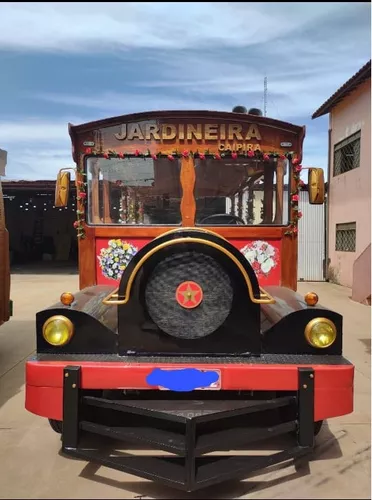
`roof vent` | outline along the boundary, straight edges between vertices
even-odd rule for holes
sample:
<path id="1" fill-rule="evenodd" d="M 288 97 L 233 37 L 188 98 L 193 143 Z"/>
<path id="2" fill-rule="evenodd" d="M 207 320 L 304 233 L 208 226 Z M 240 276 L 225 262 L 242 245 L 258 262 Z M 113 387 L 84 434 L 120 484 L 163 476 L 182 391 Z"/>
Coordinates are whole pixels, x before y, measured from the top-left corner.
<path id="1" fill-rule="evenodd" d="M 247 108 L 243 106 L 237 105 L 239 106 L 235 106 L 232 110 L 232 112 L 237 113 L 243 114 L 247 114 Z"/>
<path id="2" fill-rule="evenodd" d="M 248 114 L 254 115 L 257 116 L 263 116 L 262 111 L 260 109 L 256 108 L 251 108 L 250 110 L 249 108 Z"/>

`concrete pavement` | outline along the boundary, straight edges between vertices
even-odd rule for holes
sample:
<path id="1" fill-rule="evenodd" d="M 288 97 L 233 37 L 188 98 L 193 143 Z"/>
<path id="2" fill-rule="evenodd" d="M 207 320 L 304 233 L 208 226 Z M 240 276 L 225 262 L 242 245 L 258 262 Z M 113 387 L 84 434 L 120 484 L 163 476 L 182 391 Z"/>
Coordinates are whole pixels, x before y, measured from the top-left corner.
<path id="1" fill-rule="evenodd" d="M 24 410 L 24 360 L 35 350 L 35 312 L 55 302 L 62 291 L 76 291 L 78 287 L 78 275 L 31 275 L 23 274 L 12 276 L 12 297 L 14 301 L 14 317 L 0 329 L 0 498 L 152 498 L 156 499 L 207 498 L 366 498 L 371 498 L 370 457 L 371 434 L 370 429 L 370 363 L 371 341 L 370 307 L 351 302 L 349 289 L 326 283 L 299 283 L 299 292 L 314 291 L 319 295 L 321 304 L 342 313 L 344 317 L 344 355 L 355 364 L 355 411 L 350 415 L 331 420 L 323 428 L 317 440 L 317 447 L 308 469 L 304 462 L 272 467 L 265 472 L 252 475 L 247 481 L 228 483 L 193 494 L 186 494 L 134 477 L 81 461 L 65 458 L 59 454 L 60 444 L 59 436 L 51 430 L 47 421 Z"/>

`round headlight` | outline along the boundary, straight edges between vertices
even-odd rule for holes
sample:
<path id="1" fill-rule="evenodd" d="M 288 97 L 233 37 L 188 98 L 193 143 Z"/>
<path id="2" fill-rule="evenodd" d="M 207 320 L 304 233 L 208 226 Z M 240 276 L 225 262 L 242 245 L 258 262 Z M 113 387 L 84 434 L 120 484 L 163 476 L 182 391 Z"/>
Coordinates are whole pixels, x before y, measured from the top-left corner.
<path id="1" fill-rule="evenodd" d="M 337 333 L 336 327 L 332 321 L 326 318 L 315 318 L 308 323 L 305 329 L 305 337 L 308 343 L 312 346 L 316 348 L 326 348 L 332 345 L 336 339 Z"/>
<path id="2" fill-rule="evenodd" d="M 61 315 L 57 315 L 50 318 L 44 323 L 42 331 L 44 339 L 50 344 L 54 346 L 61 346 L 65 345 L 69 342 L 73 335 L 74 331 L 74 327 L 72 322 L 66 317 Z"/>

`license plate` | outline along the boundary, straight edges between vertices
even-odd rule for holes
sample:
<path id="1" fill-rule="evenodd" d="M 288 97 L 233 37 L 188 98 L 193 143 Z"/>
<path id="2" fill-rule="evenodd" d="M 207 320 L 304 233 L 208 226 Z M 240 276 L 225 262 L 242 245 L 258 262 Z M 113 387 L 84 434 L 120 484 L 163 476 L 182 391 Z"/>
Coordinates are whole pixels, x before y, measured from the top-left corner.
<path id="1" fill-rule="evenodd" d="M 206 386 L 201 385 L 200 387 L 196 387 L 196 388 L 192 390 L 221 390 L 221 370 L 209 369 L 199 369 L 198 371 L 202 373 L 205 373 L 210 372 L 215 373 L 218 375 L 218 379 L 214 382 L 213 381 L 210 385 Z M 158 389 L 166 391 L 171 390 L 162 386 L 158 386 Z M 168 370 L 166 371 L 176 370 L 173 368 L 164 368 L 161 370 Z"/>

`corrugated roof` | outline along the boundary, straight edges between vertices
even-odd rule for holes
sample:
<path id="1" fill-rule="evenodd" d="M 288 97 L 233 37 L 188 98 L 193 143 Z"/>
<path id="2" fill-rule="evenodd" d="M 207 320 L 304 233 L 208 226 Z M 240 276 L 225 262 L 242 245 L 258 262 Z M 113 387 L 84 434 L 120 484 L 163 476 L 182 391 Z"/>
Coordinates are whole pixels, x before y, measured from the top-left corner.
<path id="1" fill-rule="evenodd" d="M 334 107 L 362 83 L 367 80 L 371 78 L 371 59 L 366 64 L 345 83 L 325 102 L 313 113 L 312 118 L 313 119 L 329 113 L 333 107 Z"/>

